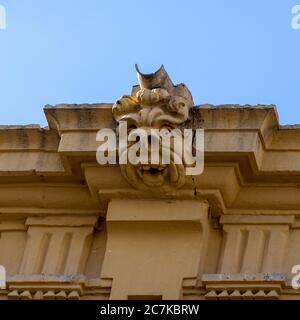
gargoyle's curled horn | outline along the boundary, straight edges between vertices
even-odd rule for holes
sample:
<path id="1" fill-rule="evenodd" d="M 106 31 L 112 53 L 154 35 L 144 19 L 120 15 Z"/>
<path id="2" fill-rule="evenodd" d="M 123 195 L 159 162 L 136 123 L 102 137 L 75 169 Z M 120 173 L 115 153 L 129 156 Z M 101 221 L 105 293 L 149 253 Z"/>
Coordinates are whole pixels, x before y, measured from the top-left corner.
<path id="1" fill-rule="evenodd" d="M 149 89 L 160 88 L 166 89 L 167 91 L 172 88 L 174 86 L 169 76 L 165 70 L 163 65 L 154 73 L 149 74 L 145 74 L 141 73 L 139 69 L 137 64 L 136 63 L 135 67 L 138 74 L 138 78 L 141 89 L 145 88 Z"/>

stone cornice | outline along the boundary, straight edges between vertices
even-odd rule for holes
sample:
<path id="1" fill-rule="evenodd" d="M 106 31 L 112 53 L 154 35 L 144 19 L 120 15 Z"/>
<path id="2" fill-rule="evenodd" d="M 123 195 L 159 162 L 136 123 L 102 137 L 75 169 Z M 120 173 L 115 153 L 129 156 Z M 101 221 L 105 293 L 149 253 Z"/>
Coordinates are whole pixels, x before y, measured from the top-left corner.
<path id="1" fill-rule="evenodd" d="M 202 175 L 188 178 L 185 185 L 175 193 L 165 195 L 166 198 L 195 197 L 201 199 L 209 199 L 220 212 L 234 213 L 240 211 L 254 210 L 283 212 L 288 210 L 298 214 L 300 202 L 300 139 L 300 127 L 280 127 L 275 106 L 200 105 L 193 108 L 187 126 L 195 128 L 201 126 L 205 128 L 205 169 Z M 56 188 L 57 184 L 72 188 L 81 185 L 80 197 L 91 196 L 93 205 L 88 208 L 93 211 L 98 203 L 117 197 L 130 197 L 133 192 L 141 198 L 151 198 L 151 196 L 136 191 L 122 178 L 118 165 L 100 167 L 96 162 L 96 150 L 98 146 L 96 139 L 96 132 L 102 128 L 115 128 L 116 124 L 112 116 L 112 104 L 97 104 L 45 106 L 45 112 L 49 125 L 46 129 L 35 125 L 25 126 L 0 126 L 0 185 L 5 191 L 3 195 L 2 207 L 11 206 L 9 193 L 25 187 L 33 188 L 28 196 L 33 202 L 41 191 L 33 192 L 35 185 L 38 191 L 43 186 L 44 192 L 49 193 L 52 187 Z M 30 207 L 25 192 L 19 205 Z M 107 206 L 101 206 L 101 211 Z M 265 197 L 260 196 L 263 192 Z"/>

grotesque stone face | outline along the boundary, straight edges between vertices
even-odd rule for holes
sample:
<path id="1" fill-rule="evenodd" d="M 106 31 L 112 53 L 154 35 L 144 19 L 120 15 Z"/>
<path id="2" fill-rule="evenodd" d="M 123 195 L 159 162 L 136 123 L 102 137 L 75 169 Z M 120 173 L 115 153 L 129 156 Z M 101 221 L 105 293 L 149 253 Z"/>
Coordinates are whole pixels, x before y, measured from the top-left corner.
<path id="1" fill-rule="evenodd" d="M 148 135 L 148 156 L 149 162 L 146 164 L 139 163 L 135 164 L 130 163 L 130 161 L 126 164 L 121 164 L 121 170 L 123 175 L 130 184 L 137 188 L 144 190 L 151 190 L 155 192 L 168 191 L 182 186 L 185 181 L 185 164 L 174 161 L 177 156 L 171 136 L 171 145 L 164 145 L 163 136 L 177 131 L 180 127 L 189 118 L 189 111 L 193 104 L 192 96 L 187 88 L 184 84 L 174 85 L 170 79 L 163 66 L 156 72 L 152 74 L 142 74 L 136 66 L 139 80 L 139 87 L 134 90 L 131 95 L 125 95 L 114 104 L 113 109 L 113 116 L 118 123 L 127 123 L 128 135 L 133 134 L 136 130 L 141 129 Z M 157 147 L 160 155 L 158 162 L 154 164 L 151 160 L 151 143 Z M 164 164 L 161 156 L 164 148 L 169 148 L 170 161 L 168 164 Z M 160 130 L 160 135 L 154 135 L 152 129 L 156 129 Z M 128 148 L 136 142 L 129 143 Z M 122 149 L 121 153 L 127 151 Z M 118 157 L 123 157 L 120 153 Z"/>

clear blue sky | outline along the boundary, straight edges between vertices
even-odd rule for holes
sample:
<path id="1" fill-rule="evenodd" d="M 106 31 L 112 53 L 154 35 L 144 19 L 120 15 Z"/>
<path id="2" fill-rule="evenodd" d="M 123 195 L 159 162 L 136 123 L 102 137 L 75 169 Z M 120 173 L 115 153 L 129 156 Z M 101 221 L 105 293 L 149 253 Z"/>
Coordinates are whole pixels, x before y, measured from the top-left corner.
<path id="1" fill-rule="evenodd" d="M 191 90 L 196 104 L 208 103 L 217 104 L 233 103 L 244 104 L 277 104 L 281 124 L 300 122 L 300 32 L 291 28 L 291 8 L 296 4 L 300 4 L 300 0 L 155 0 L 148 1 L 120 0 L 0 0 L 0 4 L 7 8 L 7 29 L 0 32 L 0 124 L 19 124 L 38 123 L 45 127 L 46 123 L 42 108 L 45 104 L 114 102 L 120 95 L 130 92 L 131 86 L 137 82 L 133 64 L 138 63 L 143 72 L 153 72 L 163 63 L 175 83 L 185 82 Z"/>

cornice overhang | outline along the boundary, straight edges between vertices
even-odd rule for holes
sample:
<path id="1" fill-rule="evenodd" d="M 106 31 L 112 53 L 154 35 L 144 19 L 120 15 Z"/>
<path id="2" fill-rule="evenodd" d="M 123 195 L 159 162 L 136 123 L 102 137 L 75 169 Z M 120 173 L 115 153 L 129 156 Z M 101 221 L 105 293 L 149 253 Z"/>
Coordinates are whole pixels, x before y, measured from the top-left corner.
<path id="1" fill-rule="evenodd" d="M 275 106 L 200 105 L 192 108 L 190 112 L 191 121 L 187 124 L 195 129 L 201 125 L 205 131 L 205 168 L 202 175 L 188 177 L 184 186 L 172 193 L 161 195 L 162 198 L 207 198 L 223 213 L 233 213 L 237 210 L 246 212 L 250 210 L 277 211 L 294 211 L 297 215 L 300 202 L 300 127 L 294 126 L 280 127 Z M 83 186 L 84 192 L 90 191 L 94 203 L 105 202 L 114 197 L 129 197 L 151 198 L 152 194 L 136 190 L 127 183 L 121 175 L 119 165 L 101 166 L 96 163 L 96 151 L 99 144 L 96 140 L 97 131 L 103 128 L 115 129 L 116 125 L 112 115 L 112 104 L 72 105 L 63 104 L 55 106 L 46 106 L 44 110 L 49 125 L 46 129 L 35 125 L 27 126 L 0 126 L 0 165 L 1 187 L 5 188 L 9 185 L 12 191 L 27 184 L 34 185 L 42 184 L 45 190 L 61 183 L 67 187 Z"/>

